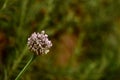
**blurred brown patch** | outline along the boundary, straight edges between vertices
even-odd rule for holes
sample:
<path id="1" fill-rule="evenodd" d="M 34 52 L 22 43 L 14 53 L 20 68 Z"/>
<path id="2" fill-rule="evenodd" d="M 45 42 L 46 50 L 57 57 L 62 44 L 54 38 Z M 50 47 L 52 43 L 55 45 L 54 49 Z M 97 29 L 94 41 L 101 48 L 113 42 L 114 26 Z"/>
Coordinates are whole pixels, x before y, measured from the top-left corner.
<path id="1" fill-rule="evenodd" d="M 57 45 L 59 45 L 57 50 L 57 54 L 58 54 L 56 58 L 57 58 L 56 63 L 57 65 L 62 66 L 63 66 L 63 67 L 67 65 L 70 59 L 73 54 L 74 49 L 76 44 L 76 40 L 77 40 L 75 35 L 73 34 L 64 33 L 64 34 L 60 36 L 60 42 L 58 43 L 61 43 Z"/>
<path id="2" fill-rule="evenodd" d="M 5 48 L 8 42 L 6 36 L 4 32 L 0 31 L 0 65 L 2 62 L 2 57 L 4 53 Z"/>
<path id="3" fill-rule="evenodd" d="M 5 47 L 7 43 L 7 41 L 5 33 L 1 32 L 0 33 L 0 54 Z"/>

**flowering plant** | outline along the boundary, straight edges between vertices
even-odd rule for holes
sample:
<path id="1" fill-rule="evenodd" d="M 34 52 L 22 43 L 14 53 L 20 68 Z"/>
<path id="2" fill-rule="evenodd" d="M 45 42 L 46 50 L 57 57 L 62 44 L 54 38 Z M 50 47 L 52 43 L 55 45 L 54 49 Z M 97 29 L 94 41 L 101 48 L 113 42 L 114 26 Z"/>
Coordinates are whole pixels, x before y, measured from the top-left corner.
<path id="1" fill-rule="evenodd" d="M 28 62 L 18 75 L 15 80 L 18 80 L 25 71 L 32 61 L 35 59 L 36 55 L 47 54 L 49 52 L 49 48 L 53 47 L 52 46 L 52 45 L 51 41 L 48 39 L 48 35 L 44 33 L 46 32 L 45 31 L 41 31 L 41 33 L 38 33 L 34 32 L 28 39 L 27 45 L 30 51 L 34 52 L 34 53 Z"/>

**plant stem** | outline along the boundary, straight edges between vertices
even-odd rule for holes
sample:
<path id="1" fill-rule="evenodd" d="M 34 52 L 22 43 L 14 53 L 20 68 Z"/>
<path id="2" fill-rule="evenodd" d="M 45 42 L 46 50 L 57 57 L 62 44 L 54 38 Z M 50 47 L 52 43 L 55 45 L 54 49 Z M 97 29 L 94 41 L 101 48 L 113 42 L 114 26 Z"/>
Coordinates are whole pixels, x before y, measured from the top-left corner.
<path id="1" fill-rule="evenodd" d="M 30 64 L 35 58 L 36 56 L 33 54 L 30 58 L 30 59 L 24 67 L 20 72 L 15 79 L 15 80 L 19 80 L 22 75 L 26 70 Z"/>
<path id="2" fill-rule="evenodd" d="M 5 1 L 2 7 L 2 10 L 6 8 L 8 1 L 9 0 L 5 0 Z"/>

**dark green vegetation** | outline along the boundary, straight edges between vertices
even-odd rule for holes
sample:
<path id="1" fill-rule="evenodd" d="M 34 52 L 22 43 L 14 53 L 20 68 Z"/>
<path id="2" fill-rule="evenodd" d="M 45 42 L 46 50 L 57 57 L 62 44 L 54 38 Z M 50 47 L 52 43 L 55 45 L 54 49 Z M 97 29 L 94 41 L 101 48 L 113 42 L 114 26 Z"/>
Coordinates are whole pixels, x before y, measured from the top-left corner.
<path id="1" fill-rule="evenodd" d="M 41 30 L 45 30 L 51 40 L 52 40 L 53 46 L 49 53 L 46 55 L 39 56 L 31 65 L 22 77 L 22 80 L 120 80 L 120 0 L 0 0 L 0 80 L 14 80 L 14 79 L 22 68 L 26 63 L 32 53 L 26 50 L 27 39 L 34 31 L 41 32 Z"/>

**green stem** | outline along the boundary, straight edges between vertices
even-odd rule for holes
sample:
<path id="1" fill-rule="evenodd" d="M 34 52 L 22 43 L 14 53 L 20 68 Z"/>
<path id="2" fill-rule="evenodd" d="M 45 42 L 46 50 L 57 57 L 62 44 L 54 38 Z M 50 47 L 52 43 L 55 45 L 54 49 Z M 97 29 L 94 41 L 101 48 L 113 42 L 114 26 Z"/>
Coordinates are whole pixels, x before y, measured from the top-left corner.
<path id="1" fill-rule="evenodd" d="M 9 0 L 5 0 L 5 1 L 2 7 L 2 10 L 6 8 L 8 1 Z"/>
<path id="2" fill-rule="evenodd" d="M 35 58 L 36 56 L 33 54 L 30 58 L 30 59 L 21 71 L 17 76 L 15 79 L 15 80 L 19 80 L 22 75 L 26 70 L 30 64 Z"/>

